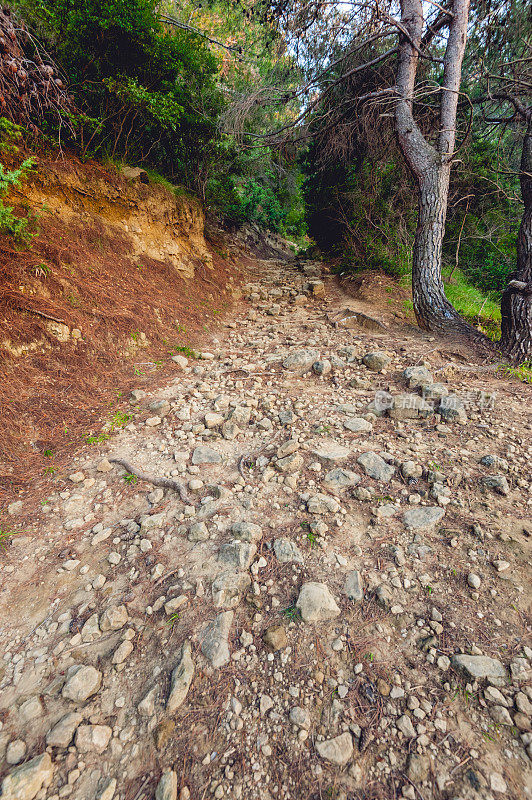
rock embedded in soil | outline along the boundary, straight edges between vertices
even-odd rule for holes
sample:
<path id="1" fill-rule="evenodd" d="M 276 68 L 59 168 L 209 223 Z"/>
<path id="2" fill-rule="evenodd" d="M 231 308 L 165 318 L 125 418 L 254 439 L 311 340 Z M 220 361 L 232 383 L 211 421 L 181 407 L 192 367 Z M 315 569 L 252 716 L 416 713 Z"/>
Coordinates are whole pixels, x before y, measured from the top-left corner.
<path id="1" fill-rule="evenodd" d="M 191 645 L 189 641 L 185 641 L 182 646 L 180 651 L 178 663 L 172 673 L 170 691 L 166 706 L 166 711 L 171 715 L 184 703 L 194 676 L 194 666 L 191 653 Z"/>
<path id="2" fill-rule="evenodd" d="M 220 668 L 226 665 L 230 661 L 229 640 L 229 635 L 234 615 L 233 611 L 227 611 L 221 613 L 210 623 L 206 627 L 203 632 L 201 647 L 201 651 L 214 668 Z"/>
<path id="3" fill-rule="evenodd" d="M 488 679 L 500 686 L 504 685 L 507 675 L 506 669 L 499 660 L 489 657 L 481 655 L 455 654 L 451 659 L 452 665 L 458 670 L 465 673 L 470 678 L 475 680 Z"/>
<path id="4" fill-rule="evenodd" d="M 46 742 L 48 746 L 64 749 L 70 745 L 76 730 L 83 720 L 83 716 L 79 713 L 73 712 L 62 717 L 49 732 L 46 737 Z"/>
<path id="5" fill-rule="evenodd" d="M 391 361 L 390 356 L 381 351 L 373 351 L 365 354 L 362 359 L 363 364 L 372 371 L 378 372 L 386 368 Z"/>
<path id="6" fill-rule="evenodd" d="M 322 741 L 316 743 L 316 749 L 321 758 L 334 764 L 340 766 L 344 766 L 349 761 L 353 754 L 353 743 L 352 736 L 349 732 L 345 732 L 332 739 Z"/>
<path id="7" fill-rule="evenodd" d="M 48 787 L 53 780 L 54 767 L 49 753 L 43 753 L 10 771 L 2 782 L 2 792 L 0 796 L 3 800 L 33 800 L 43 787 Z"/>
<path id="8" fill-rule="evenodd" d="M 371 451 L 362 454 L 358 457 L 357 462 L 364 470 L 368 476 L 377 480 L 385 482 L 389 482 L 395 473 L 395 467 L 388 464 L 376 453 Z"/>
<path id="9" fill-rule="evenodd" d="M 309 623 L 330 620 L 336 618 L 340 613 L 340 609 L 326 584 L 314 582 L 309 582 L 302 585 L 296 604 L 296 606 L 299 610 L 303 621 Z"/>
<path id="10" fill-rule="evenodd" d="M 439 507 L 424 506 L 411 509 L 406 511 L 403 516 L 403 522 L 408 529 L 415 530 L 423 530 L 430 529 L 441 521 L 445 514 L 444 509 Z"/>
<path id="11" fill-rule="evenodd" d="M 272 625 L 264 632 L 263 640 L 267 647 L 274 652 L 281 650 L 288 646 L 288 640 L 285 627 L 282 625 Z"/>
<path id="12" fill-rule="evenodd" d="M 91 666 L 83 665 L 72 665 L 67 672 L 65 685 L 62 690 L 63 697 L 77 703 L 82 703 L 97 692 L 101 686 L 102 678 L 102 673 Z"/>
<path id="13" fill-rule="evenodd" d="M 363 585 L 361 576 L 358 570 L 352 570 L 346 577 L 344 584 L 344 592 L 351 601 L 355 602 L 361 602 L 364 597 Z"/>
<path id="14" fill-rule="evenodd" d="M 156 788 L 155 795 L 155 800 L 177 800 L 178 782 L 177 773 L 170 769 L 164 770 Z"/>

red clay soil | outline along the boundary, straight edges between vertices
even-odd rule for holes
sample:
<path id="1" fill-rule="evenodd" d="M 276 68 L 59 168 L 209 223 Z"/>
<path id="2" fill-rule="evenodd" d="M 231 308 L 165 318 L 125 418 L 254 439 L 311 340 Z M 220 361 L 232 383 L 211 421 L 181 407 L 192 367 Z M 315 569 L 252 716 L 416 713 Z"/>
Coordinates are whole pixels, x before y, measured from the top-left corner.
<path id="1" fill-rule="evenodd" d="M 220 314 L 228 309 L 232 299 L 226 288 L 230 277 L 238 284 L 239 268 L 213 251 L 214 269 L 199 267 L 193 280 L 183 280 L 169 264 L 133 255 L 125 235 L 110 235 L 97 219 L 88 226 L 78 227 L 45 216 L 40 222 L 40 231 L 29 249 L 16 249 L 11 238 L 0 234 L 0 501 L 12 501 L 14 492 L 61 468 L 68 454 L 84 445 L 87 436 L 102 431 L 102 424 L 127 405 L 128 391 L 163 382 L 177 370 L 170 357 L 178 347 L 198 345 L 202 333 L 215 327 Z M 60 342 L 48 329 L 51 319 L 82 331 L 82 339 Z M 34 349 L 17 356 L 9 351 L 33 342 Z M 140 348 L 141 333 L 146 335 L 149 345 Z"/>

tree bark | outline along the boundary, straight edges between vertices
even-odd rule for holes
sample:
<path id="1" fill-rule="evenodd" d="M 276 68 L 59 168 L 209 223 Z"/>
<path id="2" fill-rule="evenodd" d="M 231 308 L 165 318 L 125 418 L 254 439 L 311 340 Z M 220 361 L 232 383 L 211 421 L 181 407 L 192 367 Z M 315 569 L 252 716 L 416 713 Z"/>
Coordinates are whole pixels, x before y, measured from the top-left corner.
<path id="1" fill-rule="evenodd" d="M 428 330 L 447 329 L 451 327 L 469 329 L 446 297 L 441 276 L 441 258 L 446 219 L 450 173 L 456 135 L 456 119 L 462 63 L 466 41 L 469 0 L 453 0 L 453 15 L 449 19 L 449 34 L 445 53 L 439 133 L 436 148 L 428 142 L 415 122 L 413 111 L 413 101 L 424 20 L 422 0 L 401 0 L 401 21 L 408 35 L 401 34 L 396 86 L 398 98 L 395 110 L 395 126 L 401 151 L 415 178 L 418 189 L 418 221 L 413 250 L 412 286 L 414 310 L 419 326 Z"/>
<path id="2" fill-rule="evenodd" d="M 532 358 L 532 113 L 529 113 L 527 128 L 523 143 L 520 172 L 521 191 L 524 209 L 517 240 L 517 260 L 516 269 L 512 274 L 501 301 L 501 350 L 512 362 L 519 363 Z"/>

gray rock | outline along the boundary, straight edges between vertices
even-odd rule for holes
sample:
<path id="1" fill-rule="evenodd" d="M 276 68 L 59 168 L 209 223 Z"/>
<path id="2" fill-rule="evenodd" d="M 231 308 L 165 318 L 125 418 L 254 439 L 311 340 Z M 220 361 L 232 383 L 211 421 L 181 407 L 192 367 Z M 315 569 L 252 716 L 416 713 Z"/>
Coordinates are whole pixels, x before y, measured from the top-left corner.
<path id="1" fill-rule="evenodd" d="M 474 680 L 488 679 L 492 682 L 500 686 L 504 685 L 506 677 L 506 671 L 503 665 L 499 660 L 489 657 L 481 655 L 456 654 L 451 657 L 451 664 L 458 670 L 465 673 L 468 677 Z"/>
<path id="2" fill-rule="evenodd" d="M 155 705 L 157 698 L 159 690 L 157 686 L 153 686 L 151 690 L 150 689 L 139 703 L 137 707 L 138 712 L 141 716 L 145 717 L 149 717 L 153 716 L 155 709 Z"/>
<path id="3" fill-rule="evenodd" d="M 203 632 L 201 647 L 201 651 L 214 668 L 219 668 L 226 665 L 230 659 L 229 643 L 228 639 L 234 615 L 233 611 L 226 611 L 221 613 L 210 623 L 206 627 Z"/>
<path id="4" fill-rule="evenodd" d="M 362 359 L 363 364 L 370 370 L 378 372 L 387 367 L 391 360 L 390 356 L 381 351 L 373 351 L 364 355 Z"/>
<path id="5" fill-rule="evenodd" d="M 361 576 L 358 570 L 353 570 L 347 574 L 344 584 L 344 592 L 348 597 L 348 598 L 354 602 L 359 602 L 363 600 L 364 594 L 362 580 Z"/>
<path id="6" fill-rule="evenodd" d="M 91 752 L 102 753 L 106 750 L 112 735 L 112 729 L 106 725 L 80 725 L 77 729 L 76 733 L 75 744 L 77 748 L 80 752 Z"/>
<path id="7" fill-rule="evenodd" d="M 423 470 L 422 466 L 413 461 L 406 461 L 401 464 L 400 469 L 401 473 L 404 478 L 408 479 L 412 478 L 416 480 L 420 478 L 423 474 Z"/>
<path id="8" fill-rule="evenodd" d="M 407 738 L 414 738 L 416 735 L 415 729 L 409 716 L 404 714 L 397 720 L 397 727 L 402 734 Z"/>
<path id="9" fill-rule="evenodd" d="M 429 402 L 434 401 L 438 401 L 445 397 L 449 394 L 448 389 L 444 384 L 438 383 L 434 383 L 430 384 L 427 384 L 422 387 L 422 398 Z"/>
<path id="10" fill-rule="evenodd" d="M 309 513 L 321 515 L 332 513 L 337 513 L 340 509 L 339 503 L 333 498 L 325 494 L 320 493 L 308 499 L 307 506 Z"/>
<path id="11" fill-rule="evenodd" d="M 262 538 L 262 528 L 256 524 L 243 521 L 241 522 L 234 523 L 231 530 L 236 539 L 247 542 L 257 541 Z"/>
<path id="12" fill-rule="evenodd" d="M 222 462 L 222 456 L 217 451 L 205 446 L 199 446 L 194 449 L 192 456 L 192 464 L 194 465 L 217 464 Z"/>
<path id="13" fill-rule="evenodd" d="M 428 529 L 439 523 L 444 516 L 445 512 L 441 507 L 423 506 L 407 510 L 403 516 L 403 521 L 406 527 L 412 530 L 419 530 Z"/>
<path id="14" fill-rule="evenodd" d="M 96 796 L 96 800 L 113 800 L 116 790 L 118 783 L 116 778 L 103 778 L 99 783 L 98 790 Z"/>
<path id="15" fill-rule="evenodd" d="M 433 383 L 433 378 L 431 372 L 424 366 L 414 366 L 404 369 L 403 376 L 406 380 L 409 388 L 416 389 Z"/>
<path id="16" fill-rule="evenodd" d="M 369 477 L 385 482 L 389 482 L 395 473 L 395 468 L 387 463 L 375 452 L 367 452 L 362 454 L 358 457 L 357 462 L 364 470 Z"/>
<path id="17" fill-rule="evenodd" d="M 433 408 L 431 404 L 416 394 L 401 394 L 393 397 L 392 404 L 390 411 L 390 417 L 399 421 L 411 419 L 425 418 L 429 416 L 433 413 Z"/>
<path id="18" fill-rule="evenodd" d="M 194 543 L 206 541 L 209 539 L 209 530 L 204 522 L 197 522 L 190 526 L 189 532 L 187 536 L 188 540 Z"/>
<path id="19" fill-rule="evenodd" d="M 461 424 L 466 424 L 468 420 L 464 402 L 456 395 L 451 394 L 442 398 L 438 408 L 438 412 L 443 420 L 447 422 L 457 422 Z"/>
<path id="20" fill-rule="evenodd" d="M 308 730 L 310 728 L 311 720 L 309 711 L 306 709 L 297 706 L 292 708 L 289 715 L 290 722 L 300 728 Z"/>
<path id="21" fill-rule="evenodd" d="M 273 466 L 280 472 L 287 474 L 292 474 L 301 470 L 304 464 L 304 458 L 298 453 L 293 453 L 291 454 L 279 459 L 273 463 Z"/>
<path id="22" fill-rule="evenodd" d="M 294 372 L 301 375 L 309 371 L 314 363 L 319 360 L 320 355 L 318 351 L 314 350 L 298 350 L 290 353 L 284 360 L 282 365 L 284 369 Z"/>
<path id="23" fill-rule="evenodd" d="M 514 724 L 511 716 L 509 712 L 506 707 L 499 705 L 495 705 L 490 708 L 490 715 L 495 722 L 500 725 L 506 725 L 510 726 Z"/>
<path id="24" fill-rule="evenodd" d="M 37 719 L 43 715 L 44 711 L 41 701 L 36 695 L 27 699 L 19 708 L 19 718 L 22 723 L 25 724 Z"/>
<path id="25" fill-rule="evenodd" d="M 322 741 L 316 743 L 316 749 L 321 758 L 339 766 L 343 766 L 351 759 L 353 752 L 353 741 L 350 732 L 345 732 L 332 739 Z"/>
<path id="26" fill-rule="evenodd" d="M 251 579 L 248 573 L 242 572 L 225 571 L 219 574 L 213 582 L 212 589 L 213 601 L 215 608 L 224 609 L 228 609 L 236 607 L 240 601 L 241 595 L 251 586 Z"/>
<path id="27" fill-rule="evenodd" d="M 486 488 L 490 489 L 501 495 L 506 496 L 508 495 L 510 490 L 508 482 L 504 475 L 495 475 L 491 476 L 486 476 L 482 477 L 482 482 Z"/>
<path id="28" fill-rule="evenodd" d="M 234 540 L 232 542 L 222 545 L 219 551 L 218 560 L 236 569 L 248 569 L 257 551 L 256 544 Z"/>
<path id="29" fill-rule="evenodd" d="M 314 582 L 306 582 L 301 588 L 296 604 L 296 606 L 299 610 L 303 621 L 308 623 L 334 619 L 340 614 L 340 609 L 326 584 Z"/>
<path id="30" fill-rule="evenodd" d="M 111 606 L 102 613 L 100 620 L 99 627 L 102 632 L 106 632 L 112 630 L 119 630 L 128 622 L 128 613 L 125 605 L 120 605 L 118 606 Z"/>
<path id="31" fill-rule="evenodd" d="M 340 468 L 336 468 L 328 472 L 323 479 L 323 486 L 328 489 L 334 491 L 340 491 L 349 487 L 357 485 L 361 479 L 359 475 L 351 471 Z"/>
<path id="32" fill-rule="evenodd" d="M 48 746 L 56 747 L 64 749 L 69 746 L 76 730 L 83 720 L 83 716 L 76 712 L 72 712 L 63 716 L 49 732 L 46 737 L 46 742 Z"/>
<path id="33" fill-rule="evenodd" d="M 303 557 L 298 547 L 292 540 L 285 538 L 279 538 L 274 541 L 274 552 L 279 562 L 284 563 L 292 562 L 303 563 Z"/>
<path id="34" fill-rule="evenodd" d="M 67 669 L 66 681 L 62 691 L 62 696 L 74 702 L 81 703 L 85 701 L 99 690 L 102 680 L 102 673 L 97 670 L 92 666 L 82 665 L 73 665 Z"/>
<path id="35" fill-rule="evenodd" d="M 322 376 L 326 376 L 330 374 L 332 370 L 332 366 L 331 362 L 327 359 L 322 359 L 324 360 L 319 360 L 313 363 L 312 368 L 313 372 L 318 375 Z"/>
<path id="36" fill-rule="evenodd" d="M 182 704 L 186 698 L 194 675 L 194 666 L 191 654 L 191 645 L 189 641 L 185 641 L 181 647 L 178 664 L 174 669 L 172 673 L 170 691 L 166 705 L 166 710 L 169 714 L 173 714 Z"/>
<path id="37" fill-rule="evenodd" d="M 361 417 L 354 417 L 347 419 L 344 423 L 344 428 L 354 433 L 367 433 L 373 430 L 373 426 L 370 422 L 365 419 Z"/>
<path id="38" fill-rule="evenodd" d="M 24 758 L 26 754 L 27 748 L 25 741 L 21 739 L 17 739 L 9 742 L 6 750 L 5 757 L 7 764 L 12 765 L 19 764 Z"/>
<path id="39" fill-rule="evenodd" d="M 54 768 L 49 753 L 43 753 L 10 771 L 3 779 L 1 796 L 2 800 L 33 800 L 43 787 L 47 787 L 52 783 Z"/>
<path id="40" fill-rule="evenodd" d="M 155 796 L 155 800 L 177 800 L 178 782 L 177 773 L 170 769 L 163 770 L 163 772 L 156 789 Z"/>
<path id="41" fill-rule="evenodd" d="M 325 440 L 314 447 L 312 451 L 313 455 L 327 463 L 331 463 L 344 460 L 350 455 L 350 449 L 331 440 Z"/>

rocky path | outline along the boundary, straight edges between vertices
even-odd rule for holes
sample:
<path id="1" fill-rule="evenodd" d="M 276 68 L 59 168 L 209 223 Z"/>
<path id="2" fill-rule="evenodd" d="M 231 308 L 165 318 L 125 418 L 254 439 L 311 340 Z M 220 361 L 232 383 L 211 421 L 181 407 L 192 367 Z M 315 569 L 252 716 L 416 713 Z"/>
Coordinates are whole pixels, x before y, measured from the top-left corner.
<path id="1" fill-rule="evenodd" d="M 532 397 L 528 387 L 503 381 L 444 352 L 432 338 L 404 327 L 383 328 L 342 309 L 369 311 L 320 281 L 317 266 L 265 261 L 239 312 L 199 361 L 176 357 L 176 381 L 153 396 L 133 392 L 130 421 L 101 448 L 89 447 L 55 483 L 53 494 L 11 504 L 4 524 L 23 531 L 1 555 L 0 755 L 2 762 L 1 800 L 78 800 L 329 799 L 487 800 L 532 798 L 532 650 L 530 616 Z M 172 488 L 146 483 L 145 477 L 175 481 Z"/>

